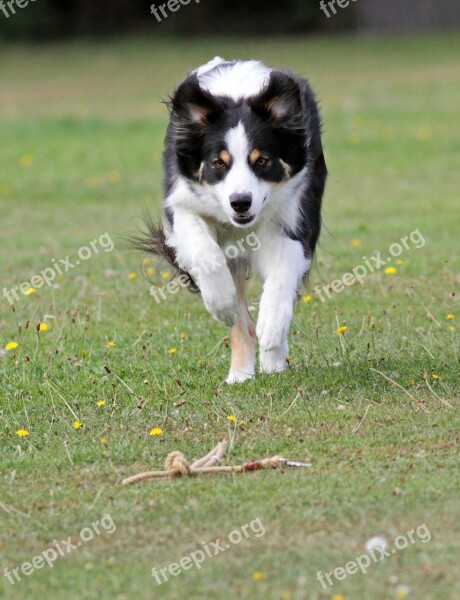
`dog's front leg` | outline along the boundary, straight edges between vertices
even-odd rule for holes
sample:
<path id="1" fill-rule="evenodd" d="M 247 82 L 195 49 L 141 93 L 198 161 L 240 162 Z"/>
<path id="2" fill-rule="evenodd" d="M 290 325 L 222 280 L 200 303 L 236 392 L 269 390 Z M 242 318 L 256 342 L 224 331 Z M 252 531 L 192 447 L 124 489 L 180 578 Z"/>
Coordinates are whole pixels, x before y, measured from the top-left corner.
<path id="1" fill-rule="evenodd" d="M 168 240 L 168 244 L 175 248 L 178 263 L 182 268 L 190 273 L 200 288 L 202 299 L 207 310 L 216 320 L 225 325 L 232 326 L 236 320 L 237 307 L 236 288 L 224 253 L 216 241 L 216 232 L 205 220 L 198 216 L 185 211 L 176 211 L 174 217 L 174 224 L 173 233 Z"/>
<path id="2" fill-rule="evenodd" d="M 257 256 L 258 270 L 264 281 L 263 292 L 261 299 L 256 331 L 260 346 L 260 368 L 262 372 L 270 373 L 283 371 L 286 366 L 286 359 L 288 355 L 288 333 L 293 314 L 293 307 L 302 278 L 309 268 L 311 261 L 305 257 L 302 244 L 280 234 L 265 244 L 262 240 L 261 249 Z"/>
<path id="3" fill-rule="evenodd" d="M 231 349 L 231 365 L 229 374 L 226 381 L 230 384 L 235 383 L 241 383 L 254 377 L 255 371 L 256 341 L 256 335 L 255 328 L 250 315 L 248 311 L 246 294 L 247 264 L 242 261 L 233 264 L 232 269 L 234 279 L 237 291 L 237 317 L 235 323 L 230 331 Z"/>

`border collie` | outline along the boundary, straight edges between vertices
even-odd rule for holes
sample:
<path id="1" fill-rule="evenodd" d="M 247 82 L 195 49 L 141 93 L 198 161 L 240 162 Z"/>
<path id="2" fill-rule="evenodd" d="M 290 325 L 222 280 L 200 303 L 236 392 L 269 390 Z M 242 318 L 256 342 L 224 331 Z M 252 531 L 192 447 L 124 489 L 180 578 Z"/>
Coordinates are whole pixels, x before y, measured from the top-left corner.
<path id="1" fill-rule="evenodd" d="M 160 255 L 167 259 L 201 296 L 206 308 L 215 319 L 231 328 L 231 365 L 227 383 L 243 382 L 255 375 L 256 336 L 260 346 L 260 370 L 266 374 L 285 370 L 288 353 L 287 339 L 295 300 L 304 276 L 309 272 L 320 230 L 320 211 L 327 174 L 321 139 L 321 122 L 315 97 L 307 81 L 284 70 L 272 69 L 257 61 L 227 61 L 217 57 L 190 74 L 169 99 L 170 122 L 166 137 L 164 157 L 165 189 L 163 224 L 158 228 L 150 221 L 148 236 L 137 245 L 143 249 Z M 249 271 L 263 280 L 263 289 L 256 328 L 247 309 L 246 284 Z M 225 255 L 225 248 L 246 233 L 254 233 L 261 242 L 257 252 L 243 252 L 232 260 Z"/>

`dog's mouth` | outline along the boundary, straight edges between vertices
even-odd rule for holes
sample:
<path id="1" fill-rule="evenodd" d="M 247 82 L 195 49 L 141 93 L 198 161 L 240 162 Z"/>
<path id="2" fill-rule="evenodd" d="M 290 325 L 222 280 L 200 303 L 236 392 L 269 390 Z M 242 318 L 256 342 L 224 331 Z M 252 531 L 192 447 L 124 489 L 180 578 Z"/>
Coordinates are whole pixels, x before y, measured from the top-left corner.
<path id="1" fill-rule="evenodd" d="M 255 218 L 255 216 L 250 215 L 248 216 L 236 216 L 232 217 L 233 220 L 236 224 L 243 225 L 251 223 Z"/>

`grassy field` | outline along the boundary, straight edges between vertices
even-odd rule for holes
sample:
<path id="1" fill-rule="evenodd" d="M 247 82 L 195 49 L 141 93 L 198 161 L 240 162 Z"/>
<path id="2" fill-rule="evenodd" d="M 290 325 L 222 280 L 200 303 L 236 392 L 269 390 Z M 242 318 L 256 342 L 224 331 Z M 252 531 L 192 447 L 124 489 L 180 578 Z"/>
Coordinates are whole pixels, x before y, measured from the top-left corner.
<path id="1" fill-rule="evenodd" d="M 10 584 L 6 576 L 0 578 L 0 596 L 13 599 L 254 598 L 289 600 L 326 600 L 459 599 L 459 385 L 458 286 L 459 280 L 460 38 L 452 37 L 362 38 L 184 42 L 145 41 L 0 49 L 0 233 L 1 289 L 10 290 L 64 259 L 75 263 L 79 249 L 107 233 L 115 246 L 105 248 L 33 293 L 19 295 L 12 308 L 4 295 L 0 300 L 0 412 L 0 570 L 15 568 L 39 555 L 57 540 L 78 540 L 80 531 L 109 513 L 117 530 L 105 531 L 58 560 Z M 330 175 L 324 209 L 325 227 L 311 280 L 296 308 L 290 339 L 290 367 L 283 376 L 262 376 L 236 388 L 224 385 L 229 359 L 227 331 L 209 317 L 197 298 L 184 291 L 157 305 L 148 294 L 150 284 L 162 282 L 162 265 L 146 264 L 126 247 L 122 236 L 137 229 L 145 206 L 158 213 L 161 200 L 161 152 L 167 112 L 161 103 L 185 72 L 218 53 L 226 57 L 255 57 L 308 75 L 321 101 L 325 126 L 325 146 Z M 169 451 L 180 449 L 191 459 L 205 454 L 222 436 L 231 439 L 228 464 L 279 454 L 312 463 L 311 468 L 198 478 L 121 487 L 122 477 L 162 466 Z M 380 534 L 393 549 L 396 537 L 425 524 L 432 540 L 417 542 L 324 590 L 315 574 L 339 568 L 363 554 L 367 539 Z M 322 303 L 313 290 L 328 285 L 377 252 L 388 257 L 390 246 L 417 229 L 426 243 L 409 246 L 386 267 Z M 158 586 L 150 572 L 175 562 L 259 518 L 266 533 L 253 533 L 214 557 Z M 259 287 L 254 282 L 250 297 L 256 315 Z"/>

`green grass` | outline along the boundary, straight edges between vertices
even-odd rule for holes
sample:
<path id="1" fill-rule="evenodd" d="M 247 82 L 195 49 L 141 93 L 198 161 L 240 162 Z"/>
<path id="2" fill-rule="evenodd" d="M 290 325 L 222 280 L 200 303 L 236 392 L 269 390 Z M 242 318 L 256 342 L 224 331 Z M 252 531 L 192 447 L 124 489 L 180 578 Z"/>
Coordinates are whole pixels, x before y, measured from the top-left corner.
<path id="1" fill-rule="evenodd" d="M 12 587 L 1 577 L 0 596 L 13 599 L 248 598 L 322 600 L 341 593 L 345 600 L 391 600 L 397 596 L 396 580 L 411 587 L 411 598 L 458 599 L 459 517 L 458 496 L 459 386 L 458 285 L 460 41 L 457 36 L 368 39 L 360 38 L 184 42 L 126 41 L 107 44 L 1 48 L 0 211 L 2 289 L 17 286 L 65 256 L 75 259 L 77 250 L 108 231 L 116 246 L 112 252 L 100 252 L 55 283 L 15 302 L 14 312 L 3 297 L 0 302 L 0 348 L 15 340 L 19 346 L 0 358 L 0 568 L 19 566 L 49 547 L 54 539 L 77 539 L 79 531 L 109 512 L 117 525 L 116 533 L 101 535 L 46 569 L 38 570 Z M 141 260 L 121 241 L 124 233 L 135 230 L 145 205 L 159 211 L 161 196 L 161 153 L 167 113 L 161 103 L 187 70 L 215 55 L 257 57 L 308 75 L 322 103 L 329 174 L 324 213 L 326 225 L 308 290 L 312 302 L 298 302 L 290 338 L 290 369 L 281 376 L 262 376 L 239 387 L 224 386 L 229 359 L 226 331 L 208 316 L 197 298 L 183 292 L 157 306 L 148 294 L 149 283 L 141 276 Z M 203 455 L 224 435 L 233 439 L 228 464 L 278 454 L 312 463 L 312 468 L 120 486 L 122 477 L 160 467 L 169 451 L 180 449 L 191 459 Z M 390 541 L 425 522 L 432 541 L 413 545 L 324 591 L 316 579 L 317 570 L 329 571 L 361 556 L 366 539 L 379 533 Z M 378 271 L 322 304 L 312 291 L 315 285 L 323 287 L 379 251 L 386 257 L 389 246 L 418 228 L 427 244 L 404 252 L 393 276 Z M 266 535 L 249 539 L 159 587 L 149 573 L 152 567 L 162 568 L 259 517 Z M 256 311 L 259 286 L 254 282 L 250 297 Z M 49 330 L 36 334 L 38 321 L 49 323 Z M 154 426 L 164 430 L 157 438 L 148 435 Z M 20 427 L 30 431 L 28 438 L 15 435 Z M 348 326 L 343 337 L 335 333 L 341 324 Z M 83 426 L 74 430 L 75 415 Z"/>

